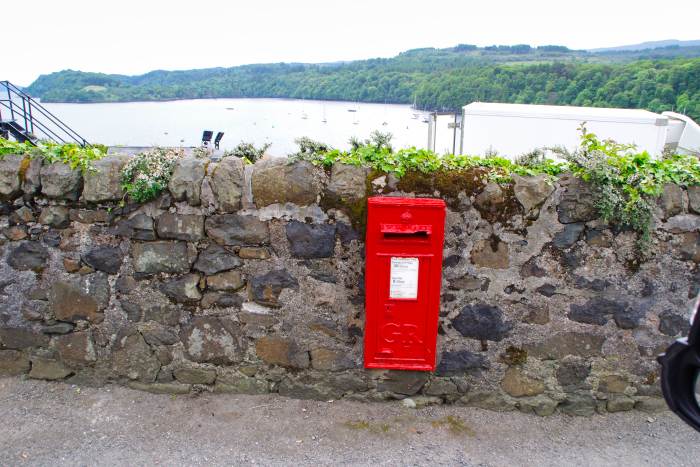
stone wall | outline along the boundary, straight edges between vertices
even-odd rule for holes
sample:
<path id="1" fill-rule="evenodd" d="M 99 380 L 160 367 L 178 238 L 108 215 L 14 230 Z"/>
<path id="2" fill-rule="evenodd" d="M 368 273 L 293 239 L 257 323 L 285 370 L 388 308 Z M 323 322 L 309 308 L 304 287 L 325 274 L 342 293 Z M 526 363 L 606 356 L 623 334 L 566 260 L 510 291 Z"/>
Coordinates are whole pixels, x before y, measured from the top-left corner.
<path id="1" fill-rule="evenodd" d="M 557 410 L 573 414 L 661 407 L 655 355 L 688 329 L 686 311 L 697 290 L 700 249 L 700 192 L 667 186 L 656 213 L 651 260 L 636 262 L 634 233 L 614 229 L 597 219 L 589 188 L 580 180 L 565 176 L 552 186 L 543 177 L 521 178 L 504 187 L 484 182 L 478 169 L 463 173 L 409 174 L 401 178 L 337 164 L 328 173 L 307 163 L 267 160 L 245 168 L 235 157 L 216 163 L 190 158 L 180 161 L 166 194 L 144 205 L 120 203 L 119 172 L 125 157 L 110 155 L 84 176 L 61 164 L 46 165 L 9 155 L 0 162 L 1 229 L 0 298 L 0 374 L 95 385 L 116 382 L 152 392 L 183 393 L 201 391 L 280 394 L 298 398 L 383 400 L 410 397 L 418 404 L 456 403 L 498 410 L 517 410 L 545 415 Z M 438 366 L 435 373 L 362 369 L 364 315 L 363 242 L 366 196 L 379 194 L 440 196 L 448 202 L 438 345 Z"/>

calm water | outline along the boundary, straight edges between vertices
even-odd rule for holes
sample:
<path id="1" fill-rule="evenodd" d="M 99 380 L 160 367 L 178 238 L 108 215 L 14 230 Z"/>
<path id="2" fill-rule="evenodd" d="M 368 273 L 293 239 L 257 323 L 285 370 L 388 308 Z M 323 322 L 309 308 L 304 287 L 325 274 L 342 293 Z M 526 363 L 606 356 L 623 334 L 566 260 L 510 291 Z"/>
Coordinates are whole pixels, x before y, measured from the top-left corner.
<path id="1" fill-rule="evenodd" d="M 147 146 L 152 145 L 175 146 L 195 146 L 200 145 L 202 130 L 224 131 L 221 149 L 231 148 L 243 141 L 256 144 L 273 143 L 268 152 L 273 155 L 282 156 L 296 151 L 295 138 L 306 136 L 329 144 L 336 148 L 347 149 L 350 136 L 365 138 L 374 130 L 393 133 L 395 148 L 412 146 L 423 147 L 427 146 L 428 124 L 421 122 L 426 115 L 422 113 L 414 119 L 414 112 L 408 105 L 372 104 L 284 99 L 203 99 L 166 102 L 147 102 L 92 104 L 44 104 L 47 108 L 89 141 L 109 145 Z"/>

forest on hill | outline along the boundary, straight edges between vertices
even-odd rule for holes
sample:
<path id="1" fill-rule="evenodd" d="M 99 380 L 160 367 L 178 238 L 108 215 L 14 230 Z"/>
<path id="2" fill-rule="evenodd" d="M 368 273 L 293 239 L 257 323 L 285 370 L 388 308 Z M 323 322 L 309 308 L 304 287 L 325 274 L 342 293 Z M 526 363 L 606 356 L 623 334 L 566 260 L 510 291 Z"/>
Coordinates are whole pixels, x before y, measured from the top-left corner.
<path id="1" fill-rule="evenodd" d="M 562 46 L 531 47 L 527 45 L 479 47 L 462 44 L 448 49 L 423 48 L 403 52 L 395 57 L 320 64 L 280 63 L 178 71 L 154 71 L 138 76 L 130 76 L 66 70 L 41 76 L 27 88 L 28 92 L 46 102 L 113 102 L 213 98 L 257 97 L 315 99 L 389 103 L 415 103 L 418 108 L 430 110 L 455 110 L 472 101 L 641 108 L 657 112 L 675 109 L 700 121 L 700 46 L 673 46 L 644 50 L 627 50 L 596 52 L 571 50 Z"/>

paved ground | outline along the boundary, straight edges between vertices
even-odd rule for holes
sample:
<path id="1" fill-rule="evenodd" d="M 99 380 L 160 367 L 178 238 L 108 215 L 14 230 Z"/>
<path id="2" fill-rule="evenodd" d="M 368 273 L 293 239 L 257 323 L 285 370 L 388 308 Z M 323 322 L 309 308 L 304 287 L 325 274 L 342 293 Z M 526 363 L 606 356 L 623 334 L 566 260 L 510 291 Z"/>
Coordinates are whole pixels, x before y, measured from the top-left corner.
<path id="1" fill-rule="evenodd" d="M 516 413 L 498 413 L 463 407 L 434 407 L 416 410 L 404 408 L 398 403 L 368 404 L 343 401 L 325 402 L 292 400 L 276 396 L 213 395 L 185 396 L 154 395 L 114 386 L 98 389 L 14 378 L 0 379 L 0 465 L 249 465 L 253 464 L 430 465 L 612 465 L 697 466 L 700 458 L 700 434 L 687 427 L 669 412 L 655 415 L 633 412 L 586 418 L 555 416 L 544 418 Z"/>

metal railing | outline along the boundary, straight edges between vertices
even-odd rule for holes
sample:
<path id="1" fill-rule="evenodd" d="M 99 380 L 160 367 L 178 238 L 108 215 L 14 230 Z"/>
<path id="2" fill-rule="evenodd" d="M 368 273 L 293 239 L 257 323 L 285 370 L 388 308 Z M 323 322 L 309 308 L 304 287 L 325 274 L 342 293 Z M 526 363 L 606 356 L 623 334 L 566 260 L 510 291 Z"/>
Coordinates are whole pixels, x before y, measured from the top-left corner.
<path id="1" fill-rule="evenodd" d="M 60 143 L 76 143 L 82 146 L 89 146 L 88 141 L 67 125 L 33 98 L 8 81 L 0 81 L 0 122 L 13 122 L 22 126 L 29 140 L 33 143 L 41 139 L 48 139 Z"/>

